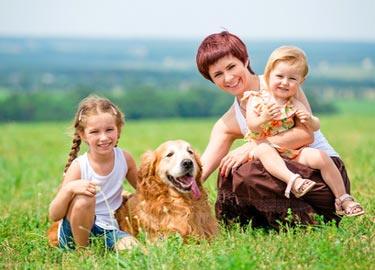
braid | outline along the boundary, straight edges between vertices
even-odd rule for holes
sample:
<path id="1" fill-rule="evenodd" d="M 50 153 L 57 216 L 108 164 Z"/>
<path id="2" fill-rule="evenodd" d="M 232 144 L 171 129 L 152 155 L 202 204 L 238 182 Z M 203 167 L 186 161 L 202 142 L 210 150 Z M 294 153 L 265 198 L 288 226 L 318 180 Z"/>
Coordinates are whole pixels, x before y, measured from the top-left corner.
<path id="1" fill-rule="evenodd" d="M 66 172 L 75 158 L 76 158 L 78 153 L 80 150 L 81 138 L 77 132 L 74 133 L 73 142 L 69 156 L 68 162 L 66 164 L 64 169 L 64 173 L 66 173 Z"/>

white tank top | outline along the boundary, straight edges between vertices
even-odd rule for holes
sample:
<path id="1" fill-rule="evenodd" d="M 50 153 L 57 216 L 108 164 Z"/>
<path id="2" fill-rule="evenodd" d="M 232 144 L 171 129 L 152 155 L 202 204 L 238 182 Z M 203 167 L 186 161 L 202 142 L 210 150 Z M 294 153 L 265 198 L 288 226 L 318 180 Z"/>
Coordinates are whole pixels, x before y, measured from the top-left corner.
<path id="1" fill-rule="evenodd" d="M 313 148 L 319 149 L 324 151 L 330 156 L 340 157 L 339 156 L 339 155 L 328 142 L 320 130 L 314 132 L 314 142 L 308 146 L 312 147 Z M 236 118 L 240 128 L 242 134 L 245 136 L 248 130 L 245 117 L 244 116 L 241 112 L 240 106 L 237 100 L 237 97 L 235 97 L 234 102 L 234 107 Z M 259 76 L 260 82 L 262 86 L 263 88 L 265 84 L 263 77 L 264 76 Z"/>
<path id="2" fill-rule="evenodd" d="M 116 147 L 114 150 L 114 157 L 115 155 L 114 166 L 112 172 L 105 176 L 102 176 L 95 173 L 88 160 L 87 152 L 77 158 L 80 165 L 82 179 L 93 181 L 100 187 L 100 191 L 97 191 L 95 196 L 96 200 L 95 213 L 96 217 L 95 224 L 104 229 L 109 230 L 118 229 L 119 227 L 118 223 L 114 216 L 115 211 L 119 208 L 122 203 L 122 197 L 123 183 L 127 173 L 128 167 L 122 150 Z"/>

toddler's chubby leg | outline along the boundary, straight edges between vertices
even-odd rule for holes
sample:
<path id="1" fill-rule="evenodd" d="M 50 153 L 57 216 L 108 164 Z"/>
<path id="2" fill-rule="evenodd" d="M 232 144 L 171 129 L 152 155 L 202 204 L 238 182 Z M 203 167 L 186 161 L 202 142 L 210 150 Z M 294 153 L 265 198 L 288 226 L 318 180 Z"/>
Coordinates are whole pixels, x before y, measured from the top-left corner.
<path id="1" fill-rule="evenodd" d="M 365 212 L 362 206 L 358 203 L 354 201 L 353 197 L 346 193 L 344 182 L 340 172 L 331 158 L 324 151 L 312 148 L 304 148 L 301 153 L 297 160 L 297 161 L 310 167 L 316 169 L 320 170 L 322 176 L 324 180 L 327 184 L 336 198 L 335 202 L 335 206 L 337 214 L 352 217 L 365 214 Z"/>
<path id="2" fill-rule="evenodd" d="M 346 193 L 345 186 L 340 172 L 333 161 L 326 152 L 314 148 L 306 147 L 301 152 L 300 156 L 296 160 L 301 163 L 311 168 L 320 170 L 323 179 L 327 184 L 336 198 L 338 198 Z"/>
<path id="3" fill-rule="evenodd" d="M 253 153 L 254 157 L 260 160 L 268 172 L 275 177 L 286 183 L 287 187 L 285 191 L 285 195 L 288 199 L 291 192 L 298 198 L 303 196 L 312 189 L 315 184 L 315 182 L 308 179 L 303 179 L 298 175 L 289 170 L 284 161 L 277 150 L 272 146 L 266 143 L 261 143 L 254 149 Z"/>
<path id="4" fill-rule="evenodd" d="M 291 180 L 295 181 L 295 174 L 289 170 L 284 161 L 277 150 L 272 146 L 267 143 L 261 143 L 252 151 L 254 159 L 259 159 L 262 163 L 266 170 L 273 176 L 288 184 Z M 300 181 L 298 179 L 297 183 L 298 185 Z"/>

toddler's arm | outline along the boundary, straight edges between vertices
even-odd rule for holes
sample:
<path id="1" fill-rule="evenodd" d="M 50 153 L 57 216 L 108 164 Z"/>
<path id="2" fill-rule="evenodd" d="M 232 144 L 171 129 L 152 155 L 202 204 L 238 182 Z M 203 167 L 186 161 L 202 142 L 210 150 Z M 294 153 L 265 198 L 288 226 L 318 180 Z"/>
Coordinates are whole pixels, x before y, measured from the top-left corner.
<path id="1" fill-rule="evenodd" d="M 277 117 L 280 113 L 280 106 L 275 103 L 277 102 L 271 101 L 271 100 L 266 103 L 263 110 L 259 114 L 252 106 L 251 102 L 251 98 L 250 98 L 247 104 L 246 117 L 246 122 L 249 129 L 254 132 L 261 132 L 262 130 L 262 125 L 269 122 Z"/>
<path id="2" fill-rule="evenodd" d="M 296 116 L 300 121 L 303 124 L 310 130 L 312 131 L 316 131 L 320 129 L 320 119 L 309 112 L 305 106 L 300 102 L 298 100 L 294 100 L 294 104 L 297 110 L 295 114 L 296 114 Z"/>

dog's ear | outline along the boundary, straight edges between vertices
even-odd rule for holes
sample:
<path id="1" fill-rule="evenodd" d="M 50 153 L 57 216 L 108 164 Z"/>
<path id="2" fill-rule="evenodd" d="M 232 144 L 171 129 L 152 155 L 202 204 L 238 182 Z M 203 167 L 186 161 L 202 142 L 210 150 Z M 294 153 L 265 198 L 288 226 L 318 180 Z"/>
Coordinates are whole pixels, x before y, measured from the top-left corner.
<path id="1" fill-rule="evenodd" d="M 194 158 L 197 164 L 198 170 L 197 176 L 196 177 L 196 181 L 198 185 L 198 186 L 202 186 L 203 185 L 202 178 L 202 166 L 200 158 L 200 156 L 194 149 L 193 154 L 194 152 Z"/>
<path id="2" fill-rule="evenodd" d="M 154 152 L 155 151 L 148 150 L 150 151 L 146 151 L 141 157 L 141 163 L 138 172 L 138 178 L 141 182 L 143 178 L 144 179 L 145 179 L 150 176 L 155 175 L 155 168 L 156 156 Z"/>

